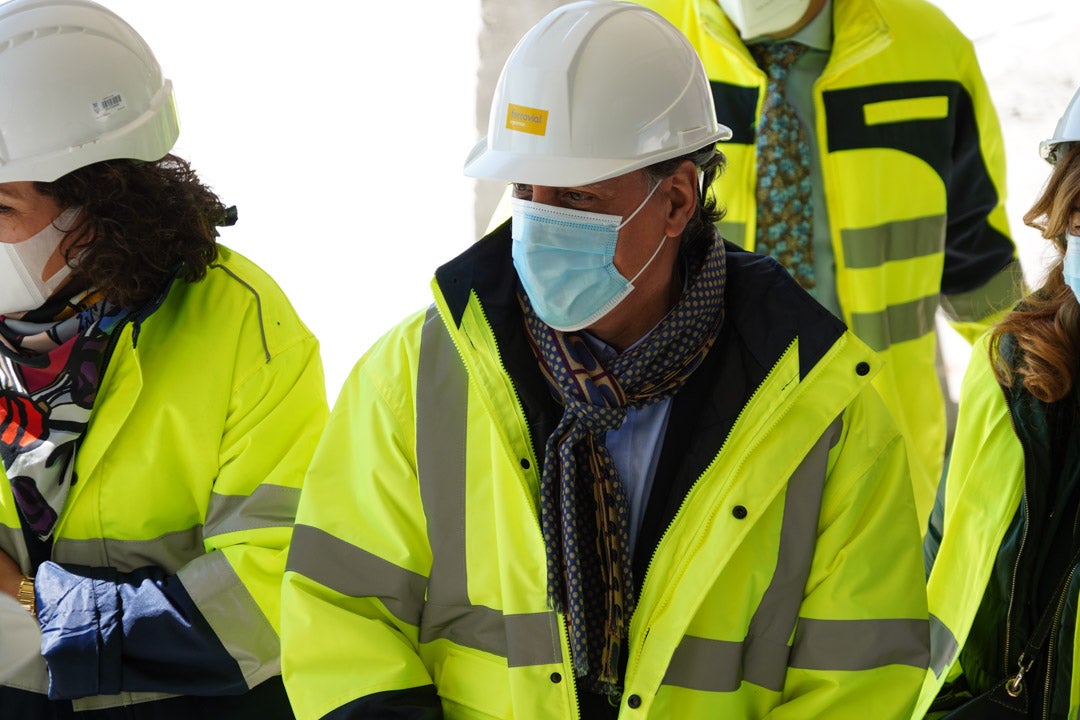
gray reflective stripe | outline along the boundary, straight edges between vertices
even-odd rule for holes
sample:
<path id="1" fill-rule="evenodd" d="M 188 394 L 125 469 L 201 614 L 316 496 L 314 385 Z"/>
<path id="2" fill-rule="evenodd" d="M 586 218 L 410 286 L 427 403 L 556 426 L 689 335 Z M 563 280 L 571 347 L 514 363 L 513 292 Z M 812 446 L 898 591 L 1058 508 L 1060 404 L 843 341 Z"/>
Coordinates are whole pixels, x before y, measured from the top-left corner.
<path id="1" fill-rule="evenodd" d="M 749 625 L 744 670 L 745 680 L 776 691 L 783 688 L 787 662 L 776 662 L 778 648 L 786 646 L 792 637 L 816 546 L 821 501 L 825 482 L 829 450 L 836 443 L 842 429 L 842 419 L 838 417 L 823 433 L 788 480 L 776 567 L 771 581 Z"/>
<path id="2" fill-rule="evenodd" d="M 425 642 L 441 639 L 506 658 L 510 667 L 552 664 L 561 662 L 561 652 L 555 652 L 561 645 L 557 620 L 553 612 L 505 615 L 494 609 L 475 605 L 449 607 L 428 602 L 425 606 L 420 641 Z"/>
<path id="3" fill-rule="evenodd" d="M 222 552 L 211 552 L 179 569 L 177 576 L 225 648 L 237 662 L 250 688 L 280 673 L 280 643 L 277 633 Z"/>
<path id="4" fill-rule="evenodd" d="M 417 468 L 424 507 L 437 510 L 426 513 L 433 560 L 428 589 L 428 601 L 437 605 L 456 606 L 468 605 L 465 547 L 465 493 L 468 378 L 460 357 L 436 309 L 433 305 L 428 311 L 422 330 L 417 381 L 416 438 Z"/>
<path id="5" fill-rule="evenodd" d="M 760 686 L 762 678 L 767 678 L 771 684 L 764 687 L 778 691 L 782 689 L 788 667 L 818 671 L 856 671 L 869 670 L 892 664 L 910 665 L 921 669 L 927 666 L 929 651 L 927 647 L 927 621 L 911 619 L 857 620 L 819 620 L 799 618 L 793 647 L 749 638 L 744 642 L 719 641 L 689 636 L 683 638 L 672 659 L 663 683 L 697 690 L 715 692 L 734 692 L 744 679 Z"/>
<path id="6" fill-rule="evenodd" d="M 969 292 L 941 296 L 941 305 L 950 319 L 961 322 L 980 321 L 998 312 L 1009 309 L 1019 300 L 1023 290 L 1023 276 L 1020 263 L 1014 260 L 985 284 Z"/>
<path id="7" fill-rule="evenodd" d="M 824 488 L 829 450 L 836 444 L 842 429 L 842 419 L 838 417 L 823 433 L 788 480 L 781 526 L 777 561 L 773 576 L 750 622 L 745 642 L 683 638 L 664 679 L 665 684 L 708 690 L 737 688 L 741 679 L 777 692 L 783 688 L 788 664 L 789 642 L 795 629 L 816 545 L 821 501 Z M 693 666 L 704 662 L 708 672 Z"/>
<path id="8" fill-rule="evenodd" d="M 201 525 L 177 531 L 148 540 L 123 540 L 104 538 L 81 540 L 58 538 L 55 542 L 51 558 L 57 562 L 77 564 L 99 567 L 111 566 L 122 572 L 128 572 L 149 565 L 162 567 L 169 573 L 174 573 L 190 561 L 205 554 Z"/>
<path id="9" fill-rule="evenodd" d="M 377 597 L 389 612 L 405 624 L 419 626 L 423 605 L 423 598 L 427 581 L 423 575 L 412 572 L 346 542 L 318 528 L 298 523 L 294 529 L 285 571 L 296 572 L 334 591 L 350 597 Z"/>
<path id="10" fill-rule="evenodd" d="M 732 641 L 712 640 L 691 636 L 684 636 L 672 656 L 663 684 L 710 692 L 732 692 L 738 689 L 742 680 L 742 667 L 745 643 Z M 786 663 L 787 649 L 786 644 L 783 648 L 784 656 L 780 661 Z"/>
<path id="11" fill-rule="evenodd" d="M 801 618 L 797 629 L 790 660 L 791 667 L 815 670 L 838 671 L 853 671 L 868 670 L 894 664 L 908 665 L 923 669 L 928 666 L 930 654 L 928 621 L 915 619 L 828 620 Z"/>
<path id="12" fill-rule="evenodd" d="M 929 626 L 930 636 L 930 666 L 936 677 L 940 678 L 955 659 L 959 648 L 958 642 L 949 628 L 937 617 L 931 614 Z"/>
<path id="13" fill-rule="evenodd" d="M 29 571 L 30 567 L 29 555 L 26 547 L 25 540 L 21 528 L 12 528 L 5 526 L 0 526 L 0 548 L 15 560 L 16 563 L 25 571 Z"/>
<path id="14" fill-rule="evenodd" d="M 553 612 L 507 615 L 495 609 L 471 604 L 468 594 L 466 558 L 466 461 L 468 377 L 460 357 L 436 309 L 432 307 L 428 311 L 422 331 L 417 383 L 416 438 L 417 468 L 424 507 L 435 510 L 427 513 L 428 530 L 433 559 L 420 631 L 420 642 L 428 642 L 440 638 L 507 658 L 510 667 L 561 663 L 561 643 L 557 621 Z"/>
<path id="15" fill-rule="evenodd" d="M 944 246 L 946 219 L 944 215 L 917 218 L 910 220 L 898 220 L 874 227 L 841 230 L 841 242 L 845 265 L 851 269 L 865 269 L 879 267 L 887 262 L 906 260 L 942 252 Z"/>
<path id="16" fill-rule="evenodd" d="M 562 663 L 562 645 L 558 620 L 554 612 L 541 612 L 543 613 L 504 615 L 503 622 L 508 641 L 508 663 L 511 667 Z"/>
<path id="17" fill-rule="evenodd" d="M 151 692 L 122 692 L 117 694 L 94 696 L 72 699 L 72 707 L 77 712 L 83 712 L 125 707 L 142 703 L 157 701 L 178 696 L 165 693 Z M 130 715 L 132 711 L 128 710 L 124 714 Z"/>
<path id="18" fill-rule="evenodd" d="M 940 296 L 936 294 L 909 302 L 887 307 L 884 311 L 876 313 L 852 313 L 852 331 L 875 351 L 882 351 L 895 344 L 920 338 L 936 329 L 934 319 Z"/>
<path id="19" fill-rule="evenodd" d="M 258 486 L 250 495 L 224 495 L 215 493 L 211 496 L 204 527 L 204 536 L 208 537 L 233 532 L 273 527 L 290 527 L 294 521 L 300 492 L 299 488 L 294 488 L 276 485 L 266 484 Z"/>

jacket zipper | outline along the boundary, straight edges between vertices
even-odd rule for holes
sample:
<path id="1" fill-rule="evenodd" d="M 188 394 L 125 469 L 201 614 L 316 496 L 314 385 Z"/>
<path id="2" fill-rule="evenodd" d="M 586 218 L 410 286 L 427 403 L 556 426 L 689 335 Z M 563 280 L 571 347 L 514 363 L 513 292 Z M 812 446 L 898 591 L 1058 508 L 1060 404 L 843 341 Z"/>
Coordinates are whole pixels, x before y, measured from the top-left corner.
<path id="1" fill-rule="evenodd" d="M 565 620 L 559 620 L 563 636 L 561 640 L 562 649 L 569 662 L 564 663 L 563 670 L 568 674 L 567 680 L 572 706 L 572 717 L 580 719 L 580 709 L 578 697 L 578 690 L 569 637 L 569 630 Z M 496 337 L 482 304 L 477 301 L 477 306 L 485 328 L 492 339 Z M 508 378 L 510 377 L 502 360 L 501 353 L 497 342 L 495 342 L 496 358 L 501 373 Z M 533 448 L 533 441 L 530 428 L 527 422 L 521 422 L 526 438 L 527 446 L 531 452 Z M 511 388 L 515 406 L 520 410 L 522 403 L 515 384 L 512 380 L 508 383 Z M 543 538 L 543 530 L 537 513 L 531 513 L 537 531 Z M 518 483 L 525 503 L 532 505 L 531 500 L 522 483 Z M 449 336 L 464 364 L 464 356 L 452 332 Z M 534 458 L 534 465 L 538 472 L 542 472 L 542 465 Z"/>
<path id="2" fill-rule="evenodd" d="M 1042 716 L 1044 720 L 1049 719 L 1049 699 L 1054 657 L 1054 649 L 1060 627 L 1060 621 L 1063 613 L 1065 601 L 1069 594 L 1070 588 L 1073 584 L 1072 579 L 1078 567 L 1078 563 L 1073 563 L 1069 568 L 1070 581 L 1066 582 L 1059 595 L 1052 623 L 1047 652 L 1046 675 L 1044 683 L 1043 710 Z"/>
<path id="3" fill-rule="evenodd" d="M 651 555 L 639 587 L 643 588 L 656 559 L 656 554 L 662 542 L 683 512 L 692 493 L 704 477 L 710 474 L 727 444 L 727 438 L 715 454 L 712 461 L 693 483 L 683 498 L 677 511 L 667 525 Z M 641 656 L 644 646 L 644 639 L 647 638 L 649 629 L 646 627 L 643 641 L 633 657 L 635 668 Z M 748 404 L 743 406 L 732 424 L 732 428 L 736 427 L 747 412 Z M 767 434 L 767 428 L 757 433 L 757 440 L 748 448 L 747 453 L 751 452 L 763 436 Z M 701 536 L 706 536 L 711 529 L 711 523 L 703 529 Z M 765 376 L 768 377 L 779 364 L 779 359 Z M 780 357 L 785 356 L 791 349 L 795 342 L 792 342 Z M 770 424 L 769 429 L 777 423 L 774 413 L 774 418 Z"/>
<path id="4" fill-rule="evenodd" d="M 1026 485 L 1023 493 L 1024 513 L 1024 527 L 1020 547 L 1014 562 L 1010 585 L 1010 591 L 1006 622 L 1006 631 L 1004 659 L 1004 672 L 1009 675 L 1011 665 L 1010 658 L 1012 623 L 1012 614 L 1014 603 L 1018 570 L 1026 542 L 1030 518 L 1027 500 Z"/>
<path id="5" fill-rule="evenodd" d="M 1059 623 L 1063 611 L 1065 599 L 1068 595 L 1068 590 L 1072 583 L 1070 582 L 1065 584 L 1058 598 L 1052 625 L 1047 651 L 1047 660 L 1045 668 L 1046 677 L 1044 683 L 1043 707 L 1042 718 L 1045 720 L 1049 719 L 1049 701 L 1055 643 L 1058 635 Z M 1075 563 L 1069 569 L 1070 577 L 1077 567 Z"/>
<path id="6" fill-rule="evenodd" d="M 1012 620 L 1018 571 L 1025 547 L 1030 525 L 1030 512 L 1028 500 L 1028 479 L 1031 475 L 1030 460 L 1029 462 L 1030 453 L 1021 437 L 1016 431 L 1015 422 L 1010 407 L 1009 417 L 1013 432 L 1020 443 L 1025 456 L 1024 467 L 1025 474 L 1022 497 L 1022 504 L 1024 512 L 1024 525 L 1019 549 L 1014 564 L 1011 576 L 1009 599 L 1006 620 L 1006 634 L 1004 651 L 1004 673 L 1009 676 L 1011 672 L 1010 652 L 1011 648 Z"/>

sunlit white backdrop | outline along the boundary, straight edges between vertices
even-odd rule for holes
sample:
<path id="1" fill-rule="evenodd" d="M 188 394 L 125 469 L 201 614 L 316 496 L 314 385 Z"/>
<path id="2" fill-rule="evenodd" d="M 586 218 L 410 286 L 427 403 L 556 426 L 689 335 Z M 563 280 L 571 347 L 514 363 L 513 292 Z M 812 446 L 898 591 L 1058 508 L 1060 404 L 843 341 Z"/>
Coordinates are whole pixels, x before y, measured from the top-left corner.
<path id="1" fill-rule="evenodd" d="M 182 130 L 174 152 L 188 159 L 225 202 L 238 206 L 239 223 L 222 231 L 221 241 L 257 262 L 282 285 L 303 319 L 320 339 L 331 402 L 359 355 L 397 320 L 431 301 L 428 285 L 434 267 L 466 247 L 474 238 L 472 183 L 461 174 L 462 161 L 475 139 L 474 106 L 479 0 L 393 2 L 198 0 L 101 0 L 135 27 L 153 48 L 166 76 L 173 81 Z"/>
<path id="2" fill-rule="evenodd" d="M 221 241 L 255 260 L 275 277 L 321 342 L 331 401 L 362 352 L 402 316 L 429 303 L 428 284 L 434 268 L 475 240 L 473 183 L 461 175 L 462 162 L 477 135 L 475 116 L 481 0 L 416 0 L 409 2 L 190 0 L 103 0 L 144 35 L 175 87 L 182 132 L 175 152 L 187 158 L 227 203 L 238 205 L 240 223 L 223 231 Z M 940 0 L 939 4 L 974 41 L 1005 131 L 1009 173 L 1009 218 L 1028 277 L 1037 282 L 1044 243 L 1019 221 L 1046 176 L 1047 167 L 1036 155 L 1037 142 L 1048 135 L 1080 80 L 1080 53 L 1073 38 L 1080 25 L 1080 3 L 1071 0 Z M 966 360 L 963 347 L 947 337 L 951 374 L 958 376 Z M 518 35 L 527 28 L 507 25 L 506 32 Z"/>

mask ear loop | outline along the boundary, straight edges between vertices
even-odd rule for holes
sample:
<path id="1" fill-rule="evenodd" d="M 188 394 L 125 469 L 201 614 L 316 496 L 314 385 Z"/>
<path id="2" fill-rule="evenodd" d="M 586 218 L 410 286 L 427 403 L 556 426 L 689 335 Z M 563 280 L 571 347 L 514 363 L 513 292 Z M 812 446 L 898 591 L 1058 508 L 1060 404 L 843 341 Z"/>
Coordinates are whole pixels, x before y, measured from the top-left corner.
<path id="1" fill-rule="evenodd" d="M 633 284 L 650 265 L 657 256 L 665 244 L 668 236 L 665 234 L 652 255 L 637 273 L 628 282 L 632 288 Z"/>
<path id="2" fill-rule="evenodd" d="M 649 200 L 658 188 L 662 181 L 656 183 L 636 209 L 624 220 L 617 226 L 616 230 L 620 230 L 630 222 L 641 210 Z"/>
<path id="3" fill-rule="evenodd" d="M 648 268 L 659 253 L 669 237 L 665 234 L 655 250 L 648 260 L 628 282 L 631 288 L 637 279 Z M 620 229 L 630 222 L 646 204 L 658 188 L 662 181 L 655 184 L 644 199 L 629 217 L 620 224 L 617 229 Z"/>

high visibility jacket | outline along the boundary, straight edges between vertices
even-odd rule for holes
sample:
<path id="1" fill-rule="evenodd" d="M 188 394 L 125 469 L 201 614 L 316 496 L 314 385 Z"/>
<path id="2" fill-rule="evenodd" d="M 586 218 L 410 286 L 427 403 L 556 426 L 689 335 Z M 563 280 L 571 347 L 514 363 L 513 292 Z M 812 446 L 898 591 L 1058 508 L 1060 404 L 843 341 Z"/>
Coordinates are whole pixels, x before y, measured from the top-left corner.
<path id="1" fill-rule="evenodd" d="M 635 566 L 645 569 L 630 627 L 621 718 L 903 718 L 910 714 L 928 656 L 928 629 L 919 538 L 902 439 L 869 381 L 880 361 L 832 316 L 806 296 L 774 261 L 728 246 L 724 325 L 709 357 L 676 396 L 646 518 L 658 504 L 666 507 L 653 541 L 639 539 Z M 437 271 L 432 309 L 409 318 L 374 345 L 347 379 L 305 481 L 283 592 L 283 675 L 294 709 L 300 719 L 374 717 L 385 707 L 428 703 L 448 718 L 570 719 L 578 717 L 579 700 L 564 618 L 548 606 L 546 561 L 538 511 L 539 451 L 559 415 L 526 341 L 516 297 L 508 225 Z"/>
<path id="2" fill-rule="evenodd" d="M 48 667 L 43 659 L 6 682 L 11 687 L 75 700 L 77 710 L 143 703 L 173 695 L 235 695 L 281 674 L 278 630 L 281 577 L 302 479 L 328 412 L 318 344 L 275 283 L 247 259 L 223 247 L 203 280 L 191 283 L 176 279 L 152 314 L 131 318 L 113 337 L 114 345 L 74 467 L 77 478 L 59 515 L 50 554 L 37 571 L 36 590 Z M 24 538 L 9 481 L 0 482 L 0 547 L 32 575 L 38 561 Z M 197 706 L 207 717 L 245 717 L 233 699 L 221 709 L 209 698 Z M 0 688 L 0 716 L 6 717 L 3 692 Z"/>
<path id="3" fill-rule="evenodd" d="M 934 6 L 922 0 L 833 0 L 833 44 L 828 62 L 812 89 L 819 163 L 829 221 L 839 307 L 849 328 L 887 361 L 874 382 L 906 437 L 920 521 L 925 525 L 942 472 L 946 429 L 943 396 L 936 372 L 935 314 L 939 306 L 969 342 L 1020 298 L 1021 277 L 1004 210 L 1005 182 L 1004 148 L 996 115 L 970 42 Z M 715 0 L 641 0 L 680 28 L 699 52 L 712 86 L 719 121 L 733 128 L 732 141 L 721 144 L 728 166 L 712 187 L 727 214 L 718 227 L 725 238 L 753 250 L 756 231 L 756 131 L 767 80 Z"/>
<path id="4" fill-rule="evenodd" d="M 1017 672 L 1018 659 L 1038 619 L 1049 606 L 1053 610 L 1050 642 L 1044 644 L 1026 683 L 1036 699 L 1031 717 L 1076 717 L 1080 701 L 1080 648 L 1076 633 L 1080 569 L 1072 567 L 1061 598 L 1048 599 L 1065 570 L 1067 557 L 1072 554 L 1077 485 L 1075 393 L 1059 403 L 1072 406 L 1069 422 L 1029 396 L 1020 404 L 1015 399 L 1023 390 L 1003 391 L 993 372 L 987 353 L 988 337 L 976 343 L 963 383 L 956 436 L 944 492 L 943 532 L 927 585 L 931 616 L 932 660 L 916 714 L 920 719 L 944 683 L 962 667 L 976 688 L 986 688 Z M 1052 524 L 1047 517 L 1051 510 L 1063 521 Z"/>

